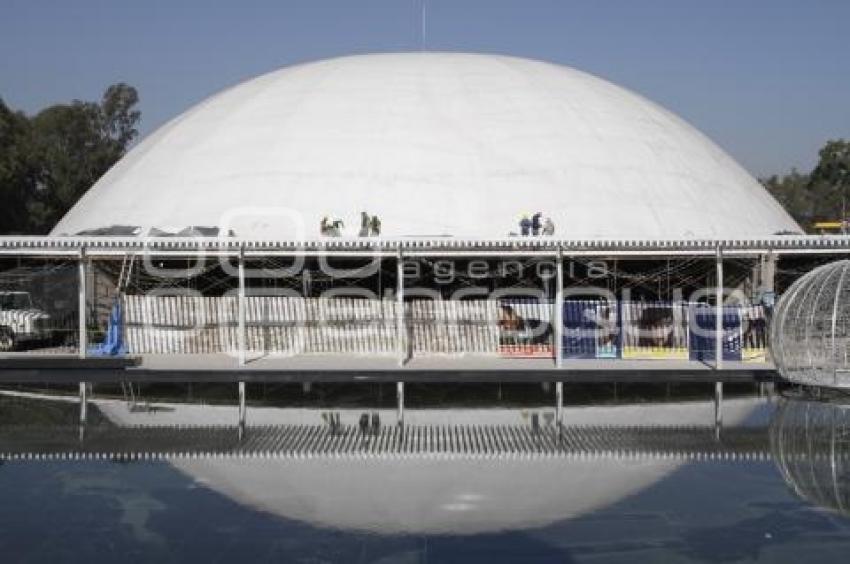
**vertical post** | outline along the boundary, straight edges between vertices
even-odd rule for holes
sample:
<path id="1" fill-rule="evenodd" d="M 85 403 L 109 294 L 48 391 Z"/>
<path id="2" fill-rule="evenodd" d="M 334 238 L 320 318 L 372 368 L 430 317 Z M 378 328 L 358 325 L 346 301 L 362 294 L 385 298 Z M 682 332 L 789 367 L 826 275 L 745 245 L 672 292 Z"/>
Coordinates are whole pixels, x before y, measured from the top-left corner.
<path id="1" fill-rule="evenodd" d="M 87 407 L 88 397 L 87 382 L 79 382 L 79 402 L 80 402 L 79 419 L 80 425 L 84 425 L 87 420 Z"/>
<path id="2" fill-rule="evenodd" d="M 563 272 L 563 259 L 561 247 L 559 245 L 556 260 L 556 281 L 554 321 L 555 325 L 553 335 L 556 368 L 562 368 L 563 362 Z"/>
<path id="3" fill-rule="evenodd" d="M 244 365 L 246 361 L 246 315 L 245 292 L 245 277 L 244 254 L 244 248 L 240 246 L 238 261 L 238 342 L 238 362 L 240 366 Z"/>
<path id="4" fill-rule="evenodd" d="M 556 406 L 556 424 L 559 430 L 562 426 L 563 418 L 563 381 L 557 381 L 555 386 Z"/>
<path id="5" fill-rule="evenodd" d="M 718 245 L 716 253 L 716 265 L 715 308 L 715 369 L 721 369 L 723 364 L 723 270 L 722 249 Z"/>
<path id="6" fill-rule="evenodd" d="M 397 281 L 396 294 L 397 308 L 396 315 L 399 355 L 399 366 L 404 366 L 407 359 L 407 351 L 405 319 L 404 300 L 404 273 L 403 256 L 400 248 L 397 255 Z"/>
<path id="7" fill-rule="evenodd" d="M 88 271 L 87 259 L 84 246 L 80 251 L 80 256 L 78 264 L 78 305 L 79 311 L 78 315 L 79 345 L 79 358 L 84 359 L 87 355 L 88 342 L 87 333 L 87 279 Z M 87 413 L 88 391 L 86 382 L 82 381 L 79 384 L 79 410 L 80 438 L 82 439 L 84 432 L 83 427 L 87 420 Z"/>
<path id="8" fill-rule="evenodd" d="M 846 510 L 843 502 L 842 489 L 838 482 L 841 481 L 843 485 L 844 480 L 840 479 L 837 469 L 836 450 L 836 431 L 837 423 L 835 420 L 835 408 L 831 410 L 831 422 L 830 426 L 831 430 L 830 437 L 830 465 L 833 489 L 832 490 L 835 499 L 838 503 L 838 508 L 843 512 Z M 847 458 L 840 456 L 843 462 Z"/>
<path id="9" fill-rule="evenodd" d="M 239 404 L 238 411 L 238 420 L 240 428 L 244 428 L 246 421 L 246 416 L 247 412 L 246 405 L 246 389 L 244 381 L 238 381 L 238 400 Z"/>
<path id="10" fill-rule="evenodd" d="M 831 326 L 831 356 L 830 361 L 832 365 L 833 373 L 833 384 L 838 385 L 838 370 L 839 366 L 836 339 L 837 322 L 839 305 L 842 294 L 843 283 L 848 267 L 844 266 L 842 269 L 841 274 L 835 289 L 835 294 L 832 311 Z"/>
<path id="11" fill-rule="evenodd" d="M 84 246 L 80 251 L 80 255 L 78 265 L 78 326 L 79 358 L 86 358 L 88 345 L 87 336 L 87 260 Z"/>
<path id="12" fill-rule="evenodd" d="M 268 342 L 270 339 L 268 335 L 269 333 L 269 299 L 264 298 L 261 304 L 262 308 L 261 327 L 259 333 L 259 338 L 261 339 L 260 350 L 263 356 L 267 355 Z M 263 285 L 268 286 L 267 282 L 264 278 Z M 262 295 L 267 296 L 268 294 L 268 290 Z"/>
<path id="13" fill-rule="evenodd" d="M 714 400 L 715 414 L 715 435 L 718 440 L 722 429 L 723 416 L 722 418 L 723 389 L 723 383 L 718 380 L 715 384 L 715 396 Z"/>
<path id="14" fill-rule="evenodd" d="M 770 250 L 768 253 L 760 256 L 759 289 L 763 292 L 771 292 L 775 291 L 776 256 Z"/>
<path id="15" fill-rule="evenodd" d="M 397 382 L 397 421 L 399 426 L 404 426 L 404 382 Z"/>
<path id="16" fill-rule="evenodd" d="M 302 277 L 302 294 L 304 298 L 310 297 L 312 288 L 311 283 L 311 274 L 308 266 L 303 270 Z"/>

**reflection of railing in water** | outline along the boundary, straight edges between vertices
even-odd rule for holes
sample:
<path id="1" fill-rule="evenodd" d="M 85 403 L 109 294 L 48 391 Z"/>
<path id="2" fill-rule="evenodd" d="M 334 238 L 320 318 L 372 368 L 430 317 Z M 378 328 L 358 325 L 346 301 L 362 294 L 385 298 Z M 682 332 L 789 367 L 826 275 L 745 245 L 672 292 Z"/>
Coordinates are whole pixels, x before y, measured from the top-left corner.
<path id="1" fill-rule="evenodd" d="M 397 426 L 363 427 L 355 425 L 276 425 L 241 428 L 232 426 L 146 427 L 87 426 L 82 436 L 77 426 L 44 427 L 7 426 L 0 429 L 0 459 L 122 459 L 133 460 L 212 457 L 309 458 L 315 457 L 346 458 L 378 457 L 513 458 L 564 457 L 587 458 L 699 460 L 747 460 L 768 458 L 767 434 L 763 427 L 735 427 L 724 430 L 718 441 L 714 427 L 566 426 L 559 429 L 554 425 L 495 425 Z"/>

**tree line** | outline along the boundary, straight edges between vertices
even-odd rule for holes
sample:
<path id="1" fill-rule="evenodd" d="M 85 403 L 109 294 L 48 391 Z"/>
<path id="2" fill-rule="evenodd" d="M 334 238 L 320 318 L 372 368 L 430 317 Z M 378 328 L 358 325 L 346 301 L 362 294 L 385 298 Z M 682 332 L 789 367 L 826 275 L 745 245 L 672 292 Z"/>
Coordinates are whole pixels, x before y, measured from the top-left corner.
<path id="1" fill-rule="evenodd" d="M 822 221 L 846 221 L 850 212 L 850 142 L 842 139 L 828 141 L 819 152 L 819 161 L 811 172 L 803 173 L 795 169 L 782 176 L 773 176 L 760 180 L 764 185 L 806 232 L 815 232 L 814 223 Z"/>
<path id="2" fill-rule="evenodd" d="M 90 187 L 117 161 L 125 154 L 130 144 L 137 136 L 140 113 L 136 108 L 139 98 L 136 89 L 121 82 L 108 87 L 99 102 L 76 101 L 51 106 L 32 116 L 10 109 L 0 97 L 0 234 L 46 234 Z"/>

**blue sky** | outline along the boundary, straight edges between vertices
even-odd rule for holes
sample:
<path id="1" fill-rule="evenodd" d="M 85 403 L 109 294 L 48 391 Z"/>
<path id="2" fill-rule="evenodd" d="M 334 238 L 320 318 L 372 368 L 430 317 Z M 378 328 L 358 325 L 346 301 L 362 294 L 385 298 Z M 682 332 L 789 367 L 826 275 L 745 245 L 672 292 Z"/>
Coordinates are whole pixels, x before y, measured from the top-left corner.
<path id="1" fill-rule="evenodd" d="M 505 53 L 567 64 L 598 75 L 636 91 L 673 110 L 709 135 L 756 175 L 785 172 L 793 166 L 806 170 L 814 164 L 818 148 L 829 138 L 850 137 L 850 0 L 585 0 L 426 0 L 425 49 Z M 129 3 L 116 0 L 0 0 L 0 96 L 12 107 L 32 113 L 49 104 L 77 99 L 97 99 L 108 84 L 124 80 L 140 89 L 143 135 L 212 93 L 242 80 L 293 63 L 351 53 L 420 49 L 420 0 L 245 0 L 229 2 L 209 0 L 147 0 Z"/>

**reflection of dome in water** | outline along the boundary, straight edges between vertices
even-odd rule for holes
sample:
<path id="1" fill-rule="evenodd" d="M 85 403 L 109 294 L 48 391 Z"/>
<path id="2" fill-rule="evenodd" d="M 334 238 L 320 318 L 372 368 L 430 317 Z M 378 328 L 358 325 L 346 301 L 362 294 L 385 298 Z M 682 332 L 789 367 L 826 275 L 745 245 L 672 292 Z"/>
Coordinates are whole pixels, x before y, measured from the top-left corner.
<path id="1" fill-rule="evenodd" d="M 466 534 L 538 527 L 584 514 L 619 500 L 653 483 L 683 463 L 671 458 L 628 461 L 564 459 L 524 459 L 518 458 L 501 460 L 440 459 L 426 458 L 398 459 L 361 459 L 251 460 L 177 460 L 173 464 L 202 483 L 245 505 L 301 521 L 348 530 L 361 530 L 387 534 Z"/>
<path id="2" fill-rule="evenodd" d="M 777 368 L 784 377 L 794 382 L 834 387 L 850 387 L 850 259 L 830 263 L 817 268 L 798 279 L 784 294 L 777 305 L 771 328 L 771 348 Z"/>
<path id="3" fill-rule="evenodd" d="M 850 515 L 850 406 L 822 401 L 806 401 L 794 399 L 784 401 L 773 420 L 770 432 L 772 453 L 776 463 L 788 485 L 802 498 L 818 506 L 835 510 Z"/>
<path id="4" fill-rule="evenodd" d="M 497 238 L 516 230 L 518 215 L 540 211 L 553 218 L 559 238 L 624 237 L 628 238 L 747 237 L 800 229 L 771 196 L 720 148 L 675 115 L 637 95 L 598 78 L 567 67 L 505 56 L 449 53 L 403 53 L 345 57 L 286 68 L 246 82 L 207 99 L 150 135 L 100 180 L 54 229 L 54 235 L 119 224 L 172 230 L 192 226 L 229 226 L 243 238 L 317 238 L 320 218 L 327 215 L 344 219 L 349 235 L 356 235 L 361 210 L 380 215 L 385 236 L 456 236 Z M 293 210 L 304 224 L 300 231 L 291 215 L 276 215 L 278 207 Z"/>
<path id="5" fill-rule="evenodd" d="M 673 452 L 635 459 L 600 451 L 594 455 L 569 457 L 528 455 L 520 451 L 516 455 L 497 458 L 410 456 L 327 457 L 320 455 L 302 459 L 178 459 L 171 463 L 208 487 L 245 505 L 274 514 L 327 527 L 385 533 L 437 534 L 442 533 L 469 534 L 510 529 L 527 529 L 582 515 L 630 496 L 667 476 L 687 461 Z M 569 425 L 705 426 L 714 420 L 712 402 L 685 402 L 606 407 L 589 407 L 566 410 L 565 419 Z M 139 414 L 127 412 L 123 404 L 98 404 L 111 421 L 119 425 L 219 425 L 235 417 L 231 408 L 174 405 L 171 411 Z M 466 416 L 449 410 L 433 410 L 426 416 L 411 409 L 408 418 L 427 417 L 441 426 L 458 420 L 479 426 L 506 425 L 506 413 L 521 421 L 518 410 L 470 410 Z M 269 409 L 248 411 L 260 425 L 288 422 L 313 425 L 321 422 L 320 411 Z M 729 425 L 739 424 L 753 412 L 759 401 L 748 399 L 730 399 L 725 403 L 724 416 Z"/>

